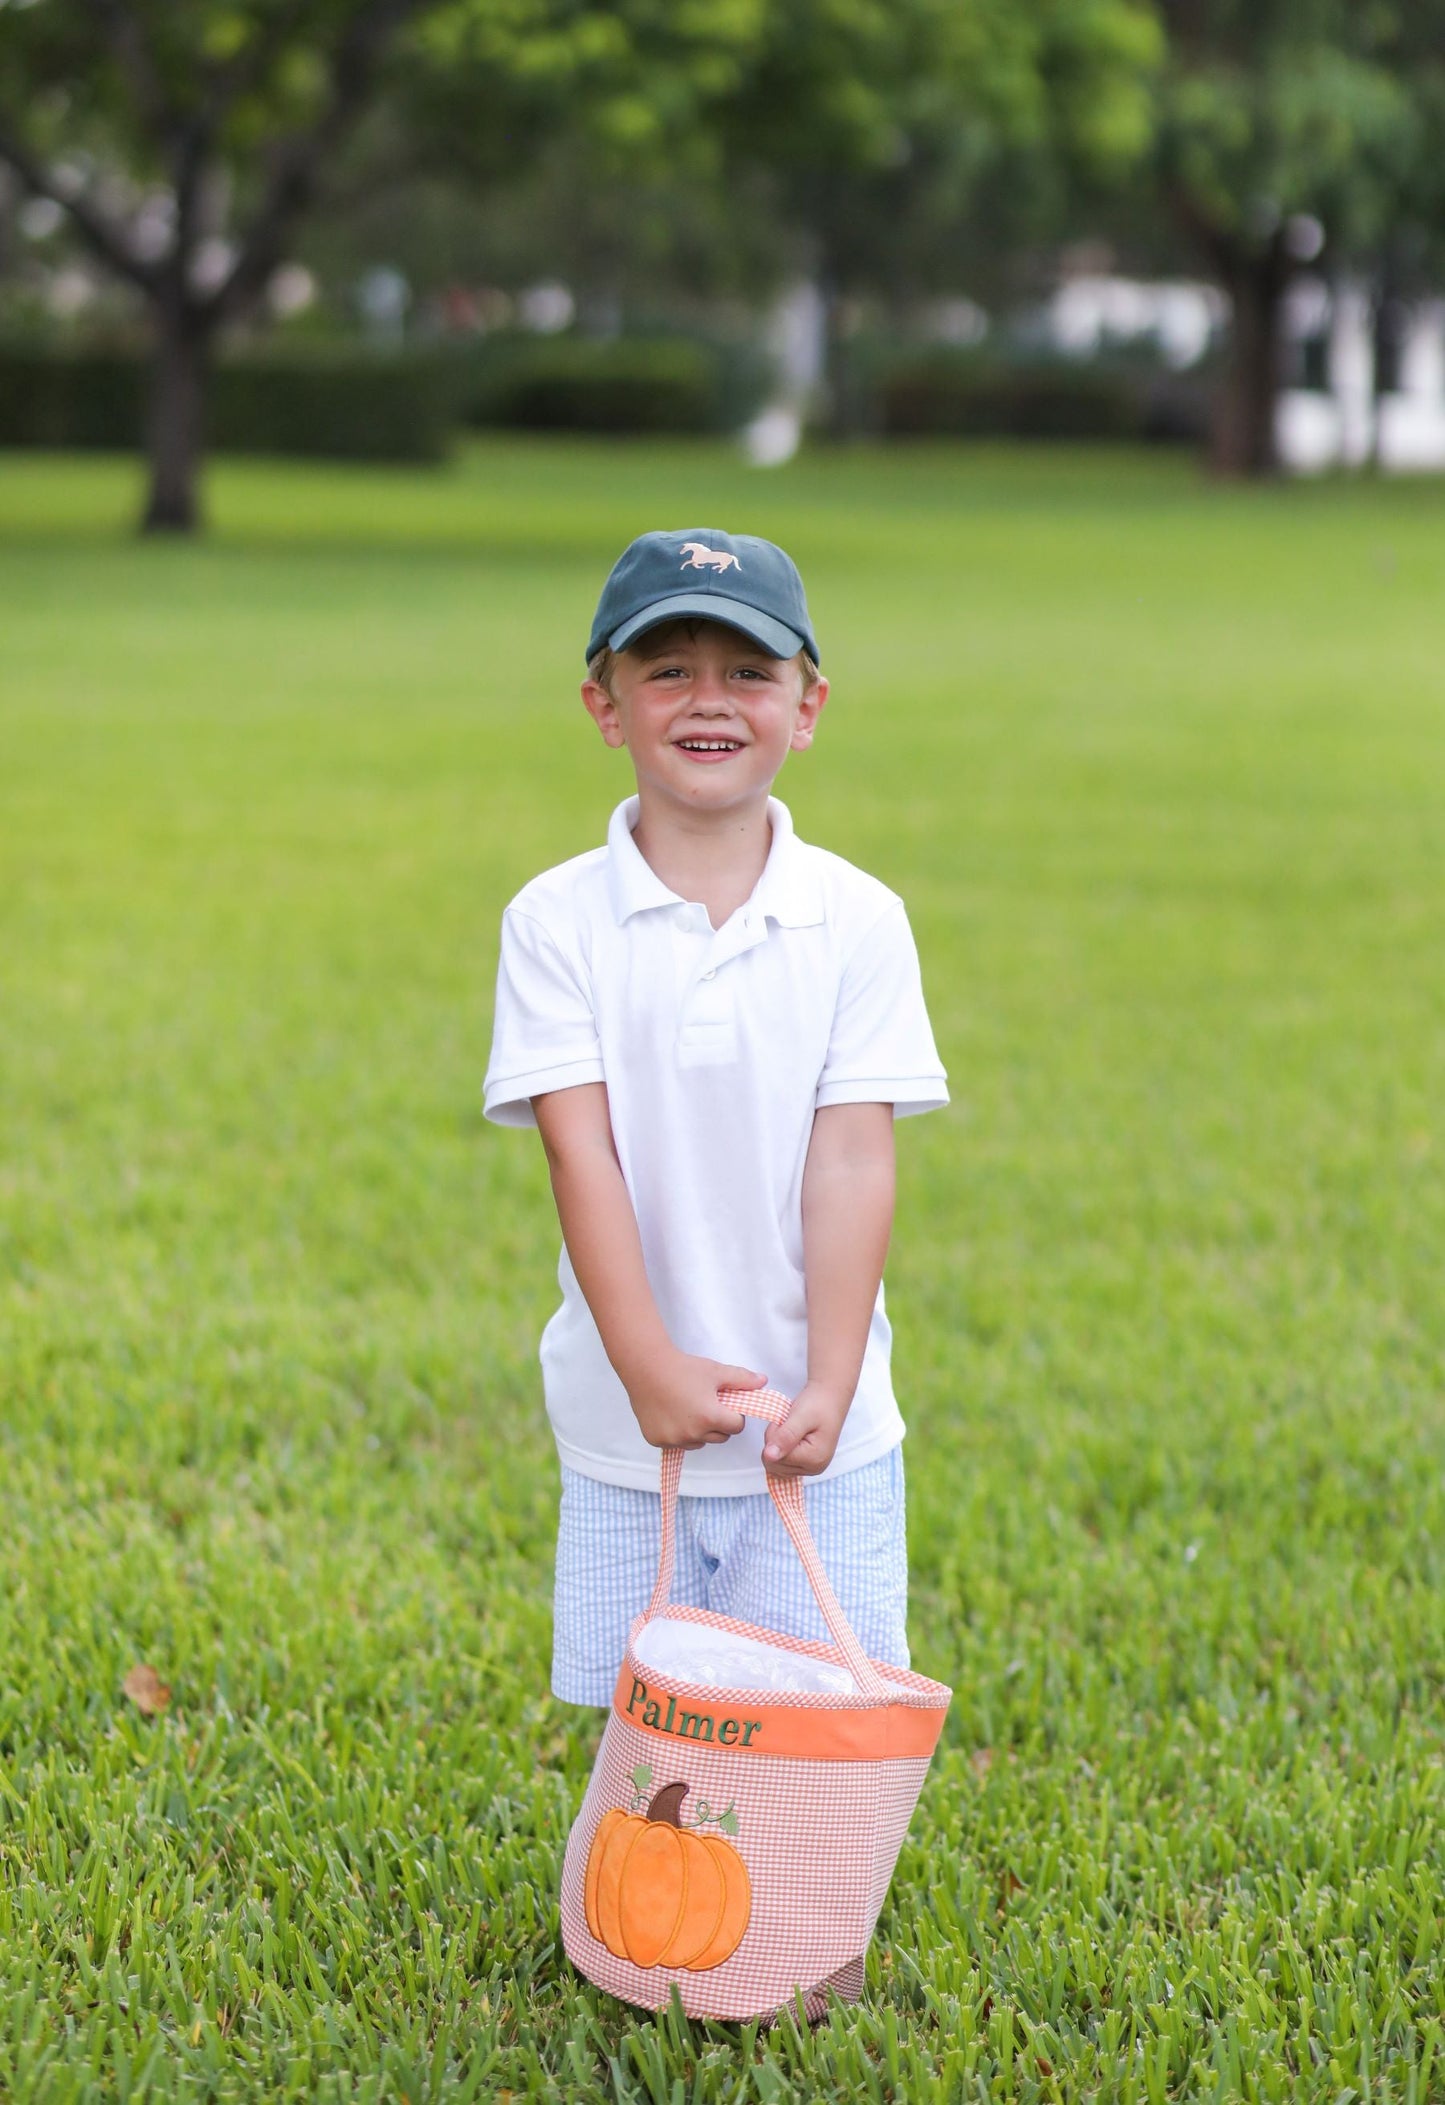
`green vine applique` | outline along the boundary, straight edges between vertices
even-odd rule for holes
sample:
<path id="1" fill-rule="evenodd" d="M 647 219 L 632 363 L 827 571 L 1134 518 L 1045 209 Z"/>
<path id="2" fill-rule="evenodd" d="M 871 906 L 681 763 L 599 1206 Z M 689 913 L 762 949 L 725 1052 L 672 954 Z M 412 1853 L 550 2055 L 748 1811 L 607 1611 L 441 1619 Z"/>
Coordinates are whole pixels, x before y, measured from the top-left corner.
<path id="1" fill-rule="evenodd" d="M 733 1802 L 720 1813 L 715 1813 L 707 1800 L 696 1800 L 691 1817 L 685 1820 L 680 1817 L 680 1801 L 688 1786 L 684 1784 L 667 1787 L 677 1793 L 677 1804 L 666 1809 L 666 1814 L 677 1826 L 695 1829 L 715 1824 L 722 1833 L 735 1838 L 740 1830 Z M 628 1813 L 638 1813 L 647 1803 L 654 1772 L 647 1764 L 640 1764 L 629 1773 L 634 1790 L 627 1808 Z"/>
<path id="2" fill-rule="evenodd" d="M 693 1817 L 681 1824 L 694 1828 L 700 1828 L 710 1824 L 716 1824 L 722 1832 L 735 1838 L 740 1828 L 732 1801 L 721 1813 L 714 1813 L 708 1801 L 698 1799 L 692 1809 Z"/>

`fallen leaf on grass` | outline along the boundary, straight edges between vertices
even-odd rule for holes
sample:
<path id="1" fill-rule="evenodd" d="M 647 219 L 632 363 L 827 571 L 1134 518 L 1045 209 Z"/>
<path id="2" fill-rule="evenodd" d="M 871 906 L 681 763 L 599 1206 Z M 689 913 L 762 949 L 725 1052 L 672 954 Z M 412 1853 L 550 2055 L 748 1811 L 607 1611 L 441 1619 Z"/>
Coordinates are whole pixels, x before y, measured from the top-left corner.
<path id="1" fill-rule="evenodd" d="M 976 1749 L 969 1758 L 970 1767 L 977 1778 L 981 1781 L 988 1776 L 994 1761 L 994 1749 L 986 1746 Z"/>
<path id="2" fill-rule="evenodd" d="M 129 1670 L 122 1684 L 123 1691 L 144 1715 L 157 1715 L 168 1706 L 171 1694 L 170 1686 L 162 1682 L 153 1667 L 145 1663 L 139 1663 Z"/>
<path id="3" fill-rule="evenodd" d="M 1024 1882 L 1009 1868 L 1003 1872 L 1000 1882 L 998 1909 L 1000 1916 L 1006 1912 L 1014 1894 L 1024 1890 Z"/>

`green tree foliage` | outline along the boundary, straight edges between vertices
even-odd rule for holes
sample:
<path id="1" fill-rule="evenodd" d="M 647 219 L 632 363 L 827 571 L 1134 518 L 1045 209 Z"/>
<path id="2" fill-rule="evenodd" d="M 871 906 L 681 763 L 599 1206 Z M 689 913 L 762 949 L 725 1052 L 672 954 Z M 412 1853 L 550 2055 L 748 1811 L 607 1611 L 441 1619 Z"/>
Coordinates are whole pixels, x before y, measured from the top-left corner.
<path id="1" fill-rule="evenodd" d="M 776 0 L 741 91 L 721 114 L 724 149 L 730 167 L 768 166 L 782 221 L 798 230 L 829 307 L 835 422 L 850 420 L 838 335 L 847 296 L 881 288 L 897 294 L 932 280 L 955 284 L 978 198 L 1009 159 L 1036 179 L 1038 167 L 1116 169 L 1147 149 L 1151 117 L 1149 75 L 1160 41 L 1154 18 L 1137 0 L 917 0 Z"/>
<path id="2" fill-rule="evenodd" d="M 578 198 L 574 228 L 600 280 L 634 251 L 659 258 L 688 244 L 714 268 L 728 250 L 730 208 L 742 234 L 733 261 L 782 267 L 801 258 L 835 298 L 860 285 L 887 285 L 947 254 L 980 175 L 1003 145 L 1111 166 L 1143 146 L 1155 28 L 1142 0 L 590 0 L 187 0 L 0 0 L 0 155 L 32 191 L 61 201 L 88 246 L 146 299 L 155 329 L 149 526 L 193 525 L 206 373 L 219 332 L 257 303 L 307 213 L 346 170 L 366 113 L 385 110 L 381 133 L 403 143 L 407 165 L 490 191 L 540 165 Z M 89 147 L 94 178 L 87 181 L 76 152 Z M 373 180 L 386 154 L 359 162 Z"/>
<path id="3" fill-rule="evenodd" d="M 424 0 L 190 0 L 183 9 L 159 0 L 7 0 L 0 22 L 0 154 L 31 192 L 58 200 L 93 253 L 142 295 L 154 324 L 155 364 L 148 428 L 151 480 L 145 525 L 184 531 L 195 525 L 207 370 L 217 334 L 262 294 L 302 213 L 312 203 L 323 168 L 370 98 L 397 39 L 423 11 Z M 218 206 L 229 191 L 231 224 L 222 248 Z"/>
<path id="4" fill-rule="evenodd" d="M 1333 253 L 1368 286 L 1375 304 L 1375 393 L 1395 383 L 1402 322 L 1409 300 L 1437 293 L 1445 272 L 1445 158 L 1440 149 L 1445 136 L 1445 7 L 1437 0 L 1410 0 L 1410 4 L 1380 9 L 1375 20 L 1376 51 L 1409 93 L 1408 117 L 1370 158 L 1355 210 L 1339 214 L 1331 230 Z"/>
<path id="5" fill-rule="evenodd" d="M 488 14 L 479 8 L 441 13 L 418 42 L 415 61 L 400 70 L 387 117 L 406 142 L 407 191 L 368 199 L 354 219 L 414 249 L 414 228 L 396 224 L 411 210 L 425 214 L 433 234 L 426 269 L 452 256 L 457 274 L 512 285 L 555 271 L 579 293 L 583 307 L 598 315 L 661 285 L 710 293 L 765 282 L 777 228 L 765 225 L 755 196 L 735 200 L 721 180 L 717 113 L 742 88 L 750 54 L 763 34 L 769 0 L 716 0 L 716 4 L 662 7 L 653 0 L 616 0 L 609 8 L 583 11 L 569 42 L 551 38 L 526 55 L 530 74 L 552 85 L 555 123 L 513 144 L 502 163 L 477 126 L 478 105 L 497 69 Z"/>
<path id="6" fill-rule="evenodd" d="M 1375 247 L 1398 220 L 1407 197 L 1429 183 L 1432 97 L 1440 97 L 1439 50 L 1440 9 L 1427 1 L 1423 14 L 1434 17 L 1432 40 L 1411 3 L 1359 5 L 1355 0 L 1157 0 L 1167 53 L 1158 77 L 1154 171 L 1159 196 L 1204 266 L 1228 294 L 1232 307 L 1231 354 L 1214 435 L 1215 464 L 1225 473 L 1264 473 L 1274 467 L 1274 409 L 1280 382 L 1280 306 L 1291 276 L 1310 255 L 1300 236 L 1302 219 L 1317 219 L 1339 254 Z"/>
<path id="7" fill-rule="evenodd" d="M 152 473 L 146 526 L 186 530 L 195 524 L 207 370 L 219 332 L 257 302 L 367 109 L 388 93 L 400 94 L 456 165 L 485 178 L 525 164 L 562 120 L 582 107 L 593 112 L 597 136 L 617 150 L 652 139 L 688 95 L 729 84 L 735 46 L 754 32 L 762 0 L 710 0 L 707 7 L 658 8 L 651 0 L 185 0 L 0 0 L 0 155 L 32 193 L 61 202 L 89 248 L 144 298 L 153 321 L 156 355 L 148 440 Z M 217 226 L 219 198 L 228 198 L 226 227 Z"/>
<path id="8" fill-rule="evenodd" d="M 495 138 L 478 119 L 499 77 L 531 90 L 533 109 L 519 110 L 507 129 L 505 165 L 514 169 L 525 157 L 528 121 L 543 102 L 587 145 L 597 175 L 682 159 L 698 170 L 712 165 L 709 117 L 714 106 L 737 89 L 748 55 L 762 35 L 771 0 L 606 0 L 449 0 L 423 23 L 402 74 L 407 107 L 415 125 L 419 156 L 449 173 L 493 177 L 498 167 Z"/>

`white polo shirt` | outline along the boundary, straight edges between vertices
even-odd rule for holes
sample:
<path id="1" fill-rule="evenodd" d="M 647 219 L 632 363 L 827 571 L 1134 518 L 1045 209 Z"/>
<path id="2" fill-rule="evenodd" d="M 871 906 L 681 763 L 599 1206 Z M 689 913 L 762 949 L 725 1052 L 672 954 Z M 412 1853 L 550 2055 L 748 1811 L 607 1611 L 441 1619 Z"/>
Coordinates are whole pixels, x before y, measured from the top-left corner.
<path id="1" fill-rule="evenodd" d="M 803 1387 L 808 1360 L 801 1187 L 815 1110 L 836 1103 L 890 1101 L 899 1115 L 941 1107 L 949 1098 L 923 1000 L 917 955 L 901 899 L 837 855 L 798 841 L 785 805 L 770 798 L 771 851 L 752 897 L 715 931 L 704 907 L 673 894 L 646 862 L 631 837 L 640 806 L 632 796 L 613 812 L 606 845 L 541 874 L 518 894 L 504 913 L 492 1052 L 485 1084 L 485 1116 L 504 1126 L 535 1125 L 530 1097 L 569 1086 L 605 1081 L 616 1150 L 637 1218 L 649 1282 L 669 1337 L 683 1351 L 753 1368 L 788 1395 Z M 561 1459 L 580 1472 L 613 1484 L 656 1489 L 659 1466 L 608 1358 L 564 1246 L 558 1271 L 563 1300 L 540 1341 L 546 1405 Z M 905 1433 L 890 1379 L 891 1334 L 880 1286 L 857 1390 L 827 1475 L 863 1466 L 898 1443 Z M 686 1455 L 681 1490 L 696 1496 L 763 1492 L 762 1424 L 749 1418 L 744 1432 Z"/>

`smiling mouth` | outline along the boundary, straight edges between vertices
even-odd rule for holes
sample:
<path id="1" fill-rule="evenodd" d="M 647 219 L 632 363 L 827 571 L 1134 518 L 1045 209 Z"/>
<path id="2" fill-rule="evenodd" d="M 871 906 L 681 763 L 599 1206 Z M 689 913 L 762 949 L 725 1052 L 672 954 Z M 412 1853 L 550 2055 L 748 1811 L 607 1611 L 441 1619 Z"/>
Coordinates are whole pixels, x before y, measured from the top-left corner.
<path id="1" fill-rule="evenodd" d="M 725 739 L 685 739 L 676 742 L 682 750 L 697 752 L 733 752 L 741 750 L 741 742 Z"/>

